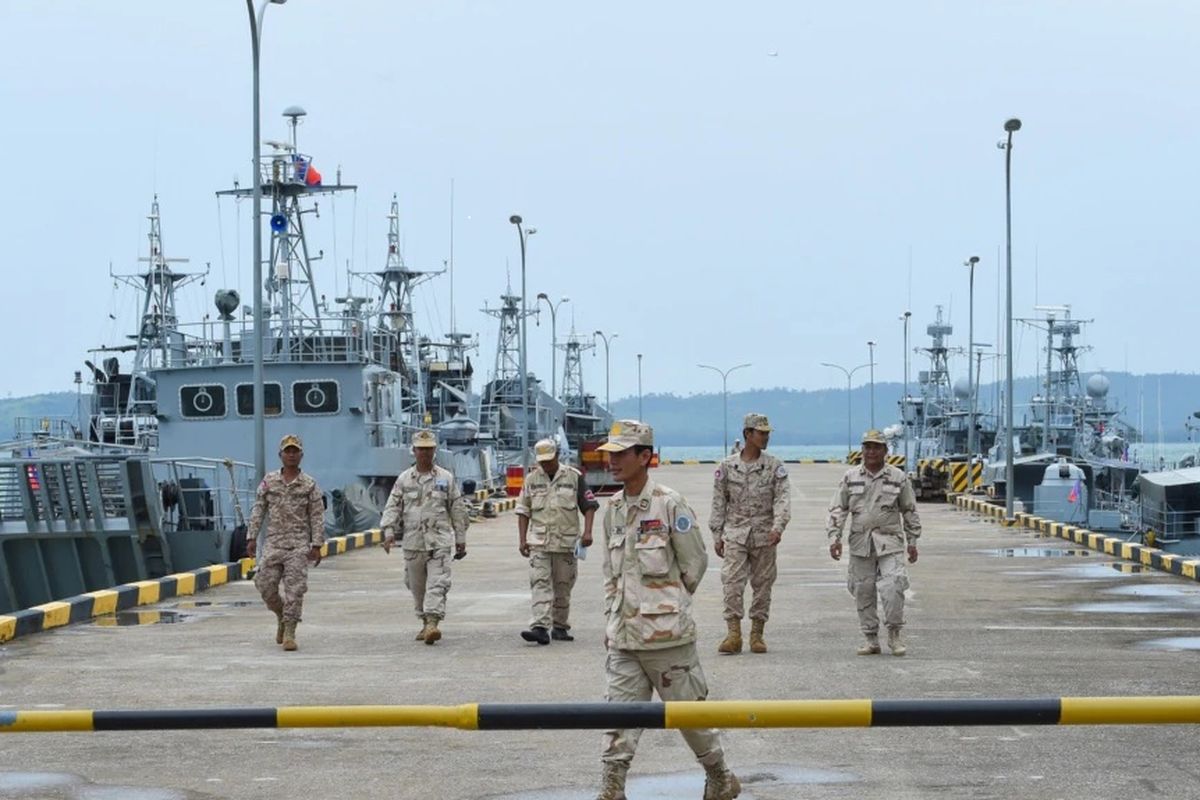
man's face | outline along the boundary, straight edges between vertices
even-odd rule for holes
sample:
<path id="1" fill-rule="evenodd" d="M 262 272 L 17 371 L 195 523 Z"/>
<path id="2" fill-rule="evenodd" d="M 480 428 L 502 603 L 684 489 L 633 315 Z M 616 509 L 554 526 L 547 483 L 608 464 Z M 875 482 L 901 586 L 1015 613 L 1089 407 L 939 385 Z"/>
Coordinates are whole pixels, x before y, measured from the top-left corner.
<path id="1" fill-rule="evenodd" d="M 436 447 L 418 447 L 413 450 L 416 463 L 419 470 L 423 472 L 429 471 L 433 466 Z"/>
<path id="2" fill-rule="evenodd" d="M 753 429 L 747 429 L 743 431 L 746 444 L 751 444 L 757 447 L 761 450 L 767 449 L 770 436 L 770 432 Z"/>
<path id="3" fill-rule="evenodd" d="M 874 442 L 870 442 L 862 444 L 863 462 L 865 467 L 872 472 L 876 471 L 883 466 L 887 450 L 886 445 L 881 444 Z"/>
<path id="4" fill-rule="evenodd" d="M 549 475 L 553 475 L 557 472 L 559 465 L 559 460 L 557 456 L 555 458 L 539 462 L 543 470 Z"/>
<path id="5" fill-rule="evenodd" d="M 608 453 L 610 470 L 617 481 L 623 483 L 633 480 L 644 470 L 649 466 L 650 454 L 647 450 L 644 459 L 633 447 L 621 451 Z"/>
<path id="6" fill-rule="evenodd" d="M 280 456 L 283 466 L 290 469 L 299 467 L 303 457 L 303 452 L 297 447 L 293 446 L 289 446 L 280 452 Z"/>

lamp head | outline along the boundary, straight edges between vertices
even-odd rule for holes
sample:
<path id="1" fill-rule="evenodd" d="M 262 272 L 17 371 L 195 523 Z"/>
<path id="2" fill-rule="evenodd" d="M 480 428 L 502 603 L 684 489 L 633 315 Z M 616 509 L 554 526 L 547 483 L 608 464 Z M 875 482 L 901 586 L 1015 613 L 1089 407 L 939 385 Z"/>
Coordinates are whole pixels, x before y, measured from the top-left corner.
<path id="1" fill-rule="evenodd" d="M 977 256 L 971 256 L 965 263 L 970 266 L 973 266 L 979 262 L 980 258 Z"/>
<path id="2" fill-rule="evenodd" d="M 1011 118 L 1004 123 L 1004 131 L 1011 133 L 1015 132 L 1021 129 L 1022 123 L 1020 119 L 1016 118 Z"/>
<path id="3" fill-rule="evenodd" d="M 520 225 L 523 221 L 522 217 L 516 214 L 512 214 L 509 219 L 510 223 L 516 225 Z"/>

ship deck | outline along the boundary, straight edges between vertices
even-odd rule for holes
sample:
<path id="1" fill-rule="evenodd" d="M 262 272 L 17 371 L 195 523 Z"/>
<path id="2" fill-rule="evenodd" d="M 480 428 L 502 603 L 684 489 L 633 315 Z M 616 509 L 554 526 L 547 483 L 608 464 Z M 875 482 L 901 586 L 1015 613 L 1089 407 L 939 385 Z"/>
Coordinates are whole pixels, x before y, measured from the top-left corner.
<path id="1" fill-rule="evenodd" d="M 719 562 L 714 556 L 696 599 L 701 655 L 713 699 L 942 698 L 1200 694 L 1200 585 L 1028 531 L 994 525 L 947 504 L 924 504 L 920 561 L 911 570 L 907 657 L 856 657 L 857 623 L 842 564 L 829 560 L 823 533 L 825 508 L 842 466 L 792 465 L 793 519 L 782 544 L 766 655 L 716 656 L 723 630 Z M 515 517 L 506 514 L 471 527 L 468 559 L 455 563 L 443 641 L 433 648 L 412 640 L 416 626 L 398 554 L 370 548 L 337 556 L 311 571 L 298 653 L 283 653 L 273 641 L 274 621 L 246 580 L 107 620 L 82 624 L 17 639 L 0 648 L 0 709 L 171 708 L 337 704 L 437 704 L 603 700 L 604 690 L 600 562 L 596 554 L 582 562 L 572 610 L 576 641 L 537 648 L 517 637 L 529 618 L 527 567 L 516 548 Z M 592 798 L 599 778 L 599 731 L 464 732 L 452 729 L 331 729 L 1 734 L 0 798 L 376 798 Z M 729 764 L 744 778 L 743 798 L 1054 798 L 1193 797 L 1197 775 L 1191 727 L 1005 727 L 736 731 L 724 734 Z M 643 736 L 628 790 L 631 798 L 699 798 L 702 774 L 676 731 L 649 731 Z M 683 492 L 706 523 L 713 467 L 672 464 L 658 469 L 655 478 Z"/>

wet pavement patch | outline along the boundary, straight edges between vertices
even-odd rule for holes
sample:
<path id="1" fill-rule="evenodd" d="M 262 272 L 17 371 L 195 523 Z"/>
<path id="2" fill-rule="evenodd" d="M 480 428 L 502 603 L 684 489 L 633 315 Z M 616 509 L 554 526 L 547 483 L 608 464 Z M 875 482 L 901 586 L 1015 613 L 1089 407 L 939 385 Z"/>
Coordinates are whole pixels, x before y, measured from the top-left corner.
<path id="1" fill-rule="evenodd" d="M 1012 558 L 1023 557 L 1029 557 L 1033 558 L 1044 557 L 1091 556 L 1095 552 L 1085 549 L 1066 549 L 1039 547 L 1014 547 L 1010 548 L 1000 548 L 981 551 L 986 554 L 998 557 L 1008 557 Z"/>
<path id="2" fill-rule="evenodd" d="M 232 608 L 242 608 L 261 605 L 261 602 L 244 600 L 236 601 L 220 601 L 194 600 L 192 601 L 182 601 L 177 603 L 172 607 L 185 609 Z"/>
<path id="3" fill-rule="evenodd" d="M 82 776 L 70 773 L 42 772 L 10 772 L 0 771 L 0 800 L 196 800 L 209 796 L 178 790 L 153 787 L 136 787 L 93 783 Z"/>
<path id="4" fill-rule="evenodd" d="M 1152 584 L 1138 583 L 1105 590 L 1105 594 L 1153 598 L 1188 598 L 1200 601 L 1200 587 L 1156 583 Z"/>
<path id="5" fill-rule="evenodd" d="M 171 624 L 185 622 L 193 619 L 194 615 L 172 610 L 128 610 L 94 618 L 94 625 L 106 627 L 116 627 L 162 624 Z"/>
<path id="6" fill-rule="evenodd" d="M 15 798 L 31 796 L 35 794 L 42 795 L 49 790 L 60 791 L 83 784 L 85 779 L 75 774 L 46 772 L 0 772 L 0 798 Z"/>
<path id="7" fill-rule="evenodd" d="M 1140 649 L 1174 651 L 1185 651 L 1189 650 L 1196 651 L 1200 650 L 1200 636 L 1193 636 L 1189 637 L 1170 637 L 1151 640 L 1139 643 L 1136 648 Z"/>
<path id="8" fill-rule="evenodd" d="M 754 790 L 805 786 L 809 785 L 854 783 L 860 780 L 859 776 L 850 773 L 821 769 L 812 769 L 787 765 L 759 765 L 748 768 L 740 768 L 735 764 L 731 765 L 743 785 L 739 800 L 754 800 Z M 698 768 L 685 772 L 650 775 L 630 774 L 627 784 L 627 794 L 640 800 L 693 800 L 703 794 L 704 772 Z M 595 787 L 587 789 L 545 789 L 493 796 L 492 800 L 593 800 L 596 791 Z M 598 784 L 600 771 L 597 764 L 596 777 Z"/>
<path id="9" fill-rule="evenodd" d="M 1195 613 L 1195 607 L 1149 601 L 1125 601 L 1123 602 L 1101 602 L 1080 604 L 1072 606 L 1071 610 L 1082 613 L 1144 614 Z"/>

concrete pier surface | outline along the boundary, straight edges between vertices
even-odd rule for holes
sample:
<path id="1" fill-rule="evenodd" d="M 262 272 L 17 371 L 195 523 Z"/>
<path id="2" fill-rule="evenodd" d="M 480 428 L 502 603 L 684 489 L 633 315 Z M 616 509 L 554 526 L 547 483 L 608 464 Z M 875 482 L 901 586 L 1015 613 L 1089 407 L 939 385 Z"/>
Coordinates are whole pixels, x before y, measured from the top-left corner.
<path id="1" fill-rule="evenodd" d="M 1058 540 L 991 524 L 944 504 L 921 505 L 925 532 L 911 577 L 906 658 L 855 656 L 860 634 L 842 563 L 829 559 L 823 532 L 826 506 L 843 466 L 792 464 L 793 521 L 783 539 L 765 655 L 717 656 L 723 631 L 719 560 L 714 554 L 695 601 L 702 659 L 713 699 L 942 698 L 1200 694 L 1200 586 Z M 576 642 L 537 647 L 518 638 L 530 615 L 527 563 L 517 552 L 516 518 L 510 513 L 471 526 L 468 558 L 455 563 L 443 641 L 432 647 L 412 640 L 418 626 L 403 579 L 403 556 L 374 547 L 330 559 L 312 571 L 297 653 L 284 653 L 274 642 L 274 619 L 245 581 L 145 609 L 14 640 L 0 648 L 0 709 L 124 709 L 343 704 L 427 704 L 600 701 L 604 694 L 600 560 L 596 551 L 582 563 L 571 614 Z M 599 731 L 472 732 L 442 729 L 360 729 L 0 734 L 0 798 L 171 800 L 175 798 L 594 798 L 599 774 Z M 726 731 L 727 760 L 744 782 L 743 798 L 1194 798 L 1200 779 L 1193 726 L 1055 727 L 1034 726 Z M 646 731 L 631 773 L 630 800 L 701 798 L 702 772 L 676 731 Z M 655 470 L 654 478 L 684 493 L 703 524 L 708 518 L 713 466 L 669 466 Z"/>

